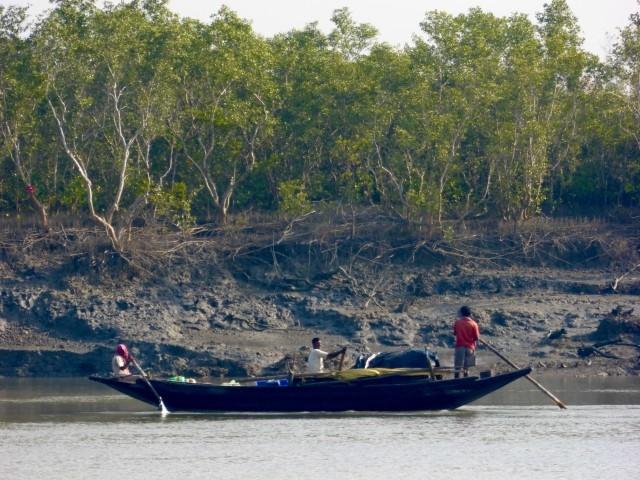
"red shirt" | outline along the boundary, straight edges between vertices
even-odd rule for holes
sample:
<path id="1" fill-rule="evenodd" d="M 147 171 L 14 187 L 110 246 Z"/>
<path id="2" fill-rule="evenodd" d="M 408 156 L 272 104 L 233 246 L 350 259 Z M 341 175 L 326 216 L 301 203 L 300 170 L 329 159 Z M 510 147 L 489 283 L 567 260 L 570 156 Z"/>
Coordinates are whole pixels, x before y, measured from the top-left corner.
<path id="1" fill-rule="evenodd" d="M 465 347 L 474 350 L 475 348 L 476 342 L 479 338 L 479 328 L 477 323 L 469 317 L 461 317 L 454 323 L 454 334 L 456 338 L 455 347 Z"/>

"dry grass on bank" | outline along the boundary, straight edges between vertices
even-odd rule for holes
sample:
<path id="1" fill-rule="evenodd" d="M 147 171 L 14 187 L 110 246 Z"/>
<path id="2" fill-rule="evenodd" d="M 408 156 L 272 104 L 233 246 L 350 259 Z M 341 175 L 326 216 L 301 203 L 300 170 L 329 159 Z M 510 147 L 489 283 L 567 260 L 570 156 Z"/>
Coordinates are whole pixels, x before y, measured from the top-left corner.
<path id="1" fill-rule="evenodd" d="M 227 225 L 203 224 L 180 230 L 163 222 L 144 220 L 125 230 L 125 250 L 118 255 L 140 270 L 152 270 L 159 265 L 169 265 L 178 258 L 204 256 L 212 263 L 233 262 L 248 258 L 277 265 L 291 257 L 318 265 L 354 263 L 360 261 L 384 263 L 394 262 L 470 264 L 482 267 L 514 265 L 578 268 L 594 267 L 611 269 L 619 280 L 640 268 L 640 220 L 622 222 L 596 218 L 558 218 L 540 217 L 516 223 L 493 220 L 478 220 L 471 222 L 447 222 L 439 226 L 409 222 L 371 207 L 363 210 L 339 209 L 329 212 L 312 212 L 293 219 L 285 219 L 271 215 L 235 216 Z M 114 255 L 103 230 L 85 218 L 51 217 L 51 229 L 42 233 L 32 219 L 4 218 L 0 220 L 0 261 L 11 264 L 26 256 L 38 257 L 42 262 L 65 262 L 80 257 Z"/>

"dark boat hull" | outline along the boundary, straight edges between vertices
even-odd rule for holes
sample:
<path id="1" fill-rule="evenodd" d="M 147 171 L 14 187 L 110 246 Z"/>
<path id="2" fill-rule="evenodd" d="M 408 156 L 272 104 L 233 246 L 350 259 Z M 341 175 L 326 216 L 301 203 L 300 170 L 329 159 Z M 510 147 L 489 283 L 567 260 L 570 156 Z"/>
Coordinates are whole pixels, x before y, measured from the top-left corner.
<path id="1" fill-rule="evenodd" d="M 295 412 L 380 411 L 414 411 L 454 409 L 485 396 L 530 373 L 531 369 L 527 368 L 485 378 L 473 377 L 433 381 L 424 379 L 392 382 L 331 382 L 311 383 L 287 387 L 223 386 L 204 383 L 192 384 L 152 379 L 153 386 L 162 398 L 169 411 L 252 412 Z M 111 387 L 125 394 L 154 406 L 158 406 L 158 399 L 142 379 L 121 379 L 110 377 L 91 376 L 90 379 Z"/>

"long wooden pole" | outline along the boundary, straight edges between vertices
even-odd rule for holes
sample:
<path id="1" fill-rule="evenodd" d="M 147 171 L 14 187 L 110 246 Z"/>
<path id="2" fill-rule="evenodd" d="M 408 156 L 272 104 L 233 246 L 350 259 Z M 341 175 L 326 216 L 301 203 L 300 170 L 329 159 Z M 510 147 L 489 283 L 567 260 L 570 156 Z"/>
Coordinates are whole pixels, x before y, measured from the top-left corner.
<path id="1" fill-rule="evenodd" d="M 132 362 L 139 371 L 143 379 L 153 393 L 155 395 L 159 402 L 158 408 L 161 410 L 163 416 L 168 415 L 169 411 L 165 406 L 161 397 L 156 390 L 152 385 L 148 379 L 146 374 L 137 362 L 135 358 L 131 357 Z"/>
<path id="2" fill-rule="evenodd" d="M 543 386 L 537 381 L 529 375 L 524 376 L 531 382 L 544 393 L 551 398 L 558 407 L 562 409 L 567 409 L 567 406 L 553 394 Z M 493 346 L 486 341 L 481 338 L 480 337 L 479 342 L 485 346 L 500 358 L 508 364 L 514 368 L 519 369 L 519 367 L 509 359 L 501 353 Z"/>
<path id="3" fill-rule="evenodd" d="M 429 357 L 429 352 L 427 348 L 425 348 L 425 355 L 427 366 L 429 370 L 430 374 L 430 376 L 433 380 L 435 378 L 435 374 L 433 366 Z"/>
<path id="4" fill-rule="evenodd" d="M 346 346 L 343 351 L 340 358 L 338 370 L 341 371 L 342 371 L 343 366 L 346 352 Z"/>

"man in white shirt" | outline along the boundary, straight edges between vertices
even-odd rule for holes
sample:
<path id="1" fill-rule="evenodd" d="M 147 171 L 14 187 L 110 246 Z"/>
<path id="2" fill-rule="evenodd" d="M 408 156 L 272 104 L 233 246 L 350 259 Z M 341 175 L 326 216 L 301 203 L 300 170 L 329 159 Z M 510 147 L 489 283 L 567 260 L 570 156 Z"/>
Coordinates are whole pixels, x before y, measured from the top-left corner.
<path id="1" fill-rule="evenodd" d="M 312 348 L 307 360 L 307 373 L 324 373 L 324 359 L 328 360 L 346 352 L 346 347 L 334 352 L 329 353 L 321 350 L 321 343 L 320 338 L 316 337 L 312 339 Z"/>

